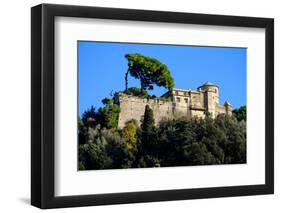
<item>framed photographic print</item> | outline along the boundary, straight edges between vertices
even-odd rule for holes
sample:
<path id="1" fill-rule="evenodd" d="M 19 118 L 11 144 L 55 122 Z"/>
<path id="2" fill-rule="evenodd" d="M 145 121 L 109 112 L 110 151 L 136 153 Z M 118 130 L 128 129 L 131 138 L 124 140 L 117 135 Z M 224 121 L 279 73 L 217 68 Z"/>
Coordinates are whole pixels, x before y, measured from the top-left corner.
<path id="1" fill-rule="evenodd" d="M 128 203 L 267 194 L 274 193 L 274 20 L 269 18 L 245 17 L 107 8 L 43 4 L 31 8 L 32 65 L 31 69 L 32 107 L 31 204 L 41 208 L 51 208 Z"/>

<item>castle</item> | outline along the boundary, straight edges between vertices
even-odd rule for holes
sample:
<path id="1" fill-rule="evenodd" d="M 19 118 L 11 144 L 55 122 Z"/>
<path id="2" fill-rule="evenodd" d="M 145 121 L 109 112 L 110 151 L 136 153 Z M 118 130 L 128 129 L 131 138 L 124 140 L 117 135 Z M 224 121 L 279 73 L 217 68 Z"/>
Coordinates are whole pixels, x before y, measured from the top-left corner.
<path id="1" fill-rule="evenodd" d="M 118 126 L 119 128 L 123 128 L 128 120 L 135 119 L 139 124 L 142 123 L 146 104 L 147 106 L 148 104 L 153 111 L 156 125 L 161 119 L 166 118 L 173 118 L 185 116 L 186 118 L 197 117 L 204 118 L 207 112 L 213 119 L 219 114 L 223 113 L 228 114 L 232 114 L 232 107 L 230 103 L 226 101 L 223 106 L 219 104 L 219 88 L 217 85 L 207 82 L 195 90 L 174 89 L 162 95 L 160 98 L 150 99 L 129 95 L 122 93 L 118 93 L 117 96 L 119 103 L 121 111 L 119 115 Z"/>

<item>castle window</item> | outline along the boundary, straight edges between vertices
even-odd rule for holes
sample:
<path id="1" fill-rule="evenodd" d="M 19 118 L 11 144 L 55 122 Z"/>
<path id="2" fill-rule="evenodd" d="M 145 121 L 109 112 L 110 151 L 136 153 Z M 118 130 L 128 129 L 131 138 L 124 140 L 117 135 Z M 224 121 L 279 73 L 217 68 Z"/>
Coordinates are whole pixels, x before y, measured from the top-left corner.
<path id="1" fill-rule="evenodd" d="M 186 104 L 187 102 L 188 104 L 188 99 L 187 98 L 184 99 Z"/>
<path id="2" fill-rule="evenodd" d="M 180 98 L 178 97 L 176 98 L 177 102 L 180 102 Z"/>

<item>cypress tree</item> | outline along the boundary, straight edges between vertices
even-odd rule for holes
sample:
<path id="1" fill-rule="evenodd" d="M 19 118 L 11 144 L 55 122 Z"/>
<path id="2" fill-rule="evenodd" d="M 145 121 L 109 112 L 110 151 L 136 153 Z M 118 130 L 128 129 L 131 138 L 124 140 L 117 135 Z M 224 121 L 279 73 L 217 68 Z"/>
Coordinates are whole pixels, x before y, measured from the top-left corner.
<path id="1" fill-rule="evenodd" d="M 154 126 L 154 118 L 153 111 L 147 104 L 145 108 L 144 118 L 143 122 L 142 127 L 143 132 L 151 132 L 149 131 L 153 130 Z"/>

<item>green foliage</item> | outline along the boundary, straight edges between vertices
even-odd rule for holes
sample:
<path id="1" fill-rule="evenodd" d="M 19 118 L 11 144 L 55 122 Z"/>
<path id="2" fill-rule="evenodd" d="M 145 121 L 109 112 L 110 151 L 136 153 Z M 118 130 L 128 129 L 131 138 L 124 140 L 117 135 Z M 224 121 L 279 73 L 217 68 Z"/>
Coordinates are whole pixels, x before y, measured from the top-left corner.
<path id="1" fill-rule="evenodd" d="M 93 128 L 89 128 L 87 136 L 87 142 L 84 144 L 79 146 L 79 169 L 81 164 L 83 168 L 91 169 L 102 169 L 111 168 L 113 162 L 109 155 L 108 156 L 107 149 L 108 141 L 105 139 L 106 135 L 101 130 L 99 126 L 94 129 Z"/>
<path id="2" fill-rule="evenodd" d="M 243 106 L 238 109 L 233 110 L 233 113 L 235 117 L 236 117 L 238 121 L 242 121 L 242 120 L 246 121 L 246 116 L 247 112 L 245 111 L 247 111 L 246 106 Z"/>
<path id="3" fill-rule="evenodd" d="M 138 146 L 139 155 L 137 159 L 137 167 L 159 167 L 160 165 L 159 152 L 159 144 L 157 132 L 157 128 L 155 126 L 153 111 L 147 104 L 145 108 L 144 116 L 139 136 L 140 140 L 139 147 Z"/>
<path id="4" fill-rule="evenodd" d="M 86 168 L 83 161 L 79 161 L 79 168 L 77 169 L 82 170 L 86 170 Z"/>
<path id="5" fill-rule="evenodd" d="M 146 107 L 143 122 L 140 128 L 134 120 L 127 122 L 122 130 L 104 128 L 99 125 L 87 128 L 83 135 L 84 137 L 84 143 L 79 143 L 79 170 L 98 169 L 135 168 L 144 167 L 158 167 L 179 166 L 202 165 L 234 164 L 241 163 L 246 163 L 246 121 L 238 121 L 235 116 L 223 114 L 218 115 L 215 119 L 208 117 L 201 119 L 195 118 L 191 119 L 183 118 L 167 120 L 167 119 L 161 121 L 157 127 L 154 123 L 153 112 L 148 105 Z M 79 128 L 85 129 L 82 119 L 77 121 L 79 122 Z M 108 105 L 113 104 L 109 99 L 103 102 Z"/>
<path id="6" fill-rule="evenodd" d="M 85 126 L 83 121 L 80 117 L 79 115 L 78 117 L 78 140 L 79 144 L 85 144 L 87 135 L 87 128 Z"/>
<path id="7" fill-rule="evenodd" d="M 246 163 L 246 129 L 245 122 L 238 122 L 235 117 L 221 114 L 215 119 L 206 117 L 205 119 L 190 119 L 192 120 L 181 119 L 169 121 L 162 121 L 159 127 L 160 143 L 162 147 L 158 147 L 161 151 L 161 166 L 174 166 L 176 161 L 176 165 L 197 165 L 220 164 Z"/>
<path id="8" fill-rule="evenodd" d="M 148 132 L 153 130 L 154 126 L 154 119 L 153 110 L 148 106 L 150 105 L 146 105 L 145 108 L 144 117 L 142 126 L 142 130 L 145 132 Z"/>
<path id="9" fill-rule="evenodd" d="M 246 161 L 246 124 L 244 120 L 240 122 L 236 121 L 238 120 L 233 116 L 231 117 L 229 116 L 221 115 L 217 117 L 216 122 L 217 127 L 225 134 L 223 139 L 224 140 L 220 141 L 220 145 L 224 151 L 225 155 L 225 159 L 224 163 L 245 163 Z"/>
<path id="10" fill-rule="evenodd" d="M 91 127 L 96 126 L 99 122 L 100 124 L 101 117 L 100 113 L 96 111 L 96 109 L 92 106 L 82 114 L 81 122 L 82 121 L 84 125 L 84 126 Z"/>
<path id="11" fill-rule="evenodd" d="M 125 91 L 128 87 L 128 74 L 137 79 L 140 79 L 141 87 L 142 91 L 147 89 L 152 90 L 153 88 L 153 84 L 157 85 L 158 86 L 162 86 L 170 90 L 174 87 L 174 79 L 173 79 L 167 66 L 156 59 L 136 53 L 137 54 L 126 54 L 125 56 L 128 61 L 128 70 L 125 75 L 125 79 L 126 85 Z"/>
<path id="12" fill-rule="evenodd" d="M 101 101 L 104 105 L 104 107 L 99 108 L 97 112 L 93 106 L 91 107 L 82 114 L 82 119 L 80 119 L 79 123 L 83 123 L 84 127 L 88 128 L 92 128 L 98 126 L 96 125 L 101 125 L 101 126 L 109 129 L 113 128 L 117 128 L 118 124 L 118 117 L 120 112 L 120 108 L 118 104 L 114 103 L 114 100 L 110 98 L 105 98 Z"/>
<path id="13" fill-rule="evenodd" d="M 101 118 L 101 122 L 100 122 L 102 126 L 107 128 L 109 129 L 113 128 L 117 128 L 118 124 L 118 118 L 120 111 L 120 107 L 116 104 L 114 104 L 113 100 L 109 98 L 106 98 L 102 100 L 102 102 L 105 106 L 99 109 L 99 113 L 102 115 Z"/>
<path id="14" fill-rule="evenodd" d="M 131 87 L 126 90 L 122 91 L 120 91 L 120 92 L 125 94 L 134 96 L 148 99 L 157 99 L 164 102 L 171 101 L 171 97 L 158 97 L 155 95 L 150 95 L 147 91 L 140 88 L 135 87 Z"/>
<path id="15" fill-rule="evenodd" d="M 79 145 L 79 169 L 83 170 L 100 169 L 128 168 L 132 167 L 132 165 L 135 159 L 135 155 L 136 149 L 128 149 L 126 141 L 122 137 L 120 132 L 116 130 L 102 128 L 98 125 L 93 128 L 89 128 L 87 135 L 87 140 L 85 144 Z"/>
<path id="16" fill-rule="evenodd" d="M 122 138 L 124 139 L 126 148 L 128 150 L 132 150 L 136 147 L 137 139 L 137 127 L 138 129 L 137 122 L 135 120 L 131 120 L 131 121 L 126 122 L 126 124 L 124 128 L 122 130 Z"/>
<path id="17" fill-rule="evenodd" d="M 146 98 L 150 98 L 150 96 L 146 90 L 143 90 L 139 88 L 135 87 L 131 87 L 124 91 L 125 94 L 132 95 L 134 96 Z"/>

